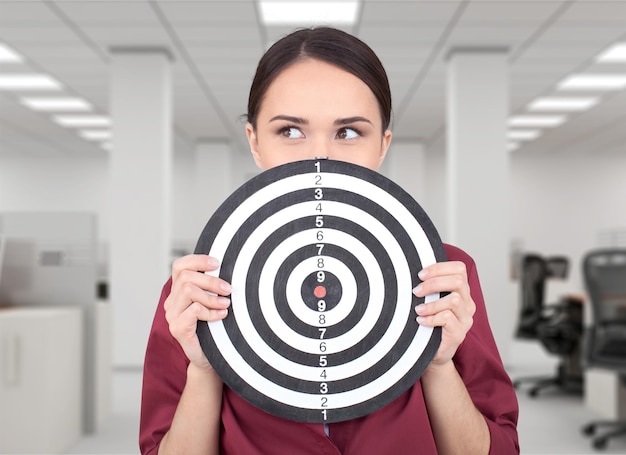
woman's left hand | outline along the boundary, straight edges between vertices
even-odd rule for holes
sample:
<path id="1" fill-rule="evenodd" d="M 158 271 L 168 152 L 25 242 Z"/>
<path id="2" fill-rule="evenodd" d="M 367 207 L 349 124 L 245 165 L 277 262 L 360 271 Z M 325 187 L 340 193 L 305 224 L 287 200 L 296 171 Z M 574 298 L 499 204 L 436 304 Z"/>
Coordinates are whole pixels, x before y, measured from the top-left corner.
<path id="1" fill-rule="evenodd" d="M 442 341 L 433 361 L 433 365 L 442 365 L 451 361 L 458 348 L 465 338 L 473 323 L 473 316 L 476 310 L 476 306 L 471 296 L 465 263 L 458 261 L 436 263 L 424 268 L 418 275 L 422 282 L 412 292 L 418 297 L 424 297 L 430 294 L 449 292 L 444 297 L 428 303 L 421 304 L 416 307 L 417 316 L 417 322 L 421 325 L 433 327 L 442 326 Z"/>

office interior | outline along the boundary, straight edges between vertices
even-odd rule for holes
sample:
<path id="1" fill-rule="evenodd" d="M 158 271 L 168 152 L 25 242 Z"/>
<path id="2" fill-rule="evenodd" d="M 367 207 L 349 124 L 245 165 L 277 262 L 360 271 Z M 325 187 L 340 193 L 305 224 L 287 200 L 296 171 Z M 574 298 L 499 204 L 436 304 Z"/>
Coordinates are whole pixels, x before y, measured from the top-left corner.
<path id="1" fill-rule="evenodd" d="M 538 341 L 515 337 L 520 311 L 520 263 L 525 254 L 568 258 L 567 275 L 547 279 L 545 302 L 559 302 L 566 296 L 581 299 L 585 326 L 593 319 L 581 264 L 589 251 L 626 246 L 626 1 L 520 1 L 510 0 L 305 2 L 145 0 L 111 1 L 0 1 L 0 6 L 0 280 L 0 360 L 2 365 L 0 453 L 139 453 L 135 442 L 143 353 L 161 288 L 168 278 L 172 259 L 191 252 L 208 217 L 232 191 L 258 173 L 248 151 L 242 118 L 255 65 L 268 45 L 297 26 L 328 23 L 359 36 L 376 51 L 388 72 L 394 101 L 393 142 L 381 172 L 407 190 L 431 217 L 443 240 L 465 249 L 476 259 L 493 331 L 505 365 L 513 379 L 531 374 L 552 374 L 561 360 Z M 521 453 L 626 453 L 626 437 L 611 439 L 603 449 L 596 448 L 578 425 L 597 418 L 626 418 L 626 392 L 616 370 L 585 368 L 582 389 L 574 393 L 556 387 L 529 398 L 526 387 L 519 387 Z M 339 20 L 309 11 L 310 4 L 343 6 Z M 272 8 L 284 11 L 292 7 L 304 17 L 280 19 Z M 575 415 L 580 420 L 553 431 L 551 425 Z M 32 424 L 41 429 L 40 438 L 32 438 Z"/>

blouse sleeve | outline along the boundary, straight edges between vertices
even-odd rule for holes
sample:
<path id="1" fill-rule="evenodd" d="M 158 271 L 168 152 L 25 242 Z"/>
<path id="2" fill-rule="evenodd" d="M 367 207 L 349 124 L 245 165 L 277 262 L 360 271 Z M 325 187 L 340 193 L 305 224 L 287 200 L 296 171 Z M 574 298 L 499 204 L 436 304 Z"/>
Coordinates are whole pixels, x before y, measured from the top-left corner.
<path id="1" fill-rule="evenodd" d="M 476 312 L 474 316 L 474 324 L 456 354 L 454 360 L 457 369 L 462 378 L 475 405 L 481 412 L 485 418 L 489 428 L 491 440 L 490 455 L 516 454 L 520 452 L 517 432 L 518 402 L 511 380 L 504 368 L 491 330 L 475 263 L 472 258 L 460 249 L 446 245 L 446 252 L 450 260 L 461 260 L 466 264 L 471 295 L 476 305 Z"/>
<path id="2" fill-rule="evenodd" d="M 157 454 L 161 440 L 170 427 L 179 401 L 185 385 L 188 360 L 179 344 L 169 332 L 169 327 L 165 318 L 164 302 L 171 290 L 171 279 L 164 285 L 158 305 L 149 337 L 144 363 L 139 439 L 140 450 L 142 454 Z"/>

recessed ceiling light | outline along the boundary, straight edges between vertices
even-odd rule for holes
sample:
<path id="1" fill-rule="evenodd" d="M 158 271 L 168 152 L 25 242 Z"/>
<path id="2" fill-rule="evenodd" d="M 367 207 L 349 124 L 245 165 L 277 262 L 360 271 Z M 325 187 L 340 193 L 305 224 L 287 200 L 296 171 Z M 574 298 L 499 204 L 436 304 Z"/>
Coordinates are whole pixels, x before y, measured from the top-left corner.
<path id="1" fill-rule="evenodd" d="M 110 126 L 111 122 L 110 118 L 105 116 L 97 116 L 57 116 L 53 117 L 55 122 L 62 126 L 71 127 L 97 127 Z"/>
<path id="2" fill-rule="evenodd" d="M 566 121 L 566 116 L 560 115 L 530 115 L 526 116 L 514 116 L 509 119 L 509 126 L 518 127 L 555 127 L 560 125 Z"/>
<path id="3" fill-rule="evenodd" d="M 12 49 L 5 45 L 0 42 L 0 63 L 19 63 L 23 61 L 23 57 L 16 52 Z"/>
<path id="4" fill-rule="evenodd" d="M 559 89 L 566 90 L 618 90 L 626 88 L 626 75 L 616 74 L 583 74 L 570 76 L 563 80 L 558 86 Z"/>
<path id="5" fill-rule="evenodd" d="M 92 109 L 91 104 L 81 98 L 61 97 L 49 97 L 45 98 L 31 97 L 24 97 L 19 100 L 22 104 L 36 111 L 88 111 Z"/>
<path id="6" fill-rule="evenodd" d="M 90 140 L 107 140 L 112 138 L 112 132 L 109 130 L 83 130 L 79 132 L 79 135 L 85 139 Z"/>
<path id="7" fill-rule="evenodd" d="M 511 130 L 507 132 L 507 139 L 522 141 L 527 140 L 531 140 L 535 139 L 541 135 L 540 130 Z"/>
<path id="8" fill-rule="evenodd" d="M 597 57 L 596 61 L 602 63 L 621 63 L 626 62 L 626 43 L 617 43 L 609 48 Z"/>
<path id="9" fill-rule="evenodd" d="M 334 2 L 328 1 L 312 2 L 261 1 L 259 4 L 262 21 L 265 25 L 302 25 L 321 24 L 352 25 L 356 23 L 359 1 L 338 1 Z"/>
<path id="10" fill-rule="evenodd" d="M 595 97 L 547 97 L 543 98 L 539 98 L 530 103 L 528 107 L 528 111 L 584 111 L 594 106 L 599 102 L 599 98 Z"/>
<path id="11" fill-rule="evenodd" d="M 0 90 L 9 90 L 13 91 L 26 90 L 57 90 L 62 88 L 62 85 L 57 81 L 49 76 L 37 74 L 4 74 L 0 76 Z"/>

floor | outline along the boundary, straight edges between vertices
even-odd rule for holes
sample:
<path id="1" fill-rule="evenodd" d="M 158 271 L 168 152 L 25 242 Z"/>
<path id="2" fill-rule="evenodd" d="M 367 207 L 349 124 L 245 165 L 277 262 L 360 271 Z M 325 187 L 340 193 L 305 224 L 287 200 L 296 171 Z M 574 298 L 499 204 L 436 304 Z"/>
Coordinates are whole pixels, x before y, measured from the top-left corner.
<path id="1" fill-rule="evenodd" d="M 594 450 L 589 439 L 581 434 L 581 428 L 589 421 L 599 416 L 586 409 L 580 396 L 563 394 L 547 390 L 541 393 L 538 397 L 530 398 L 523 387 L 518 393 L 520 409 L 519 423 L 518 428 L 522 455 L 557 455 L 626 454 L 626 437 L 612 439 L 603 451 Z M 139 404 L 140 372 L 132 371 L 116 372 L 114 387 L 115 400 L 111 417 L 104 423 L 97 434 L 84 437 L 65 453 L 69 454 L 96 455 L 130 455 L 139 454 L 137 443 L 137 431 L 139 419 L 136 409 Z M 527 373 L 519 370 L 512 373 L 513 378 L 533 373 Z"/>

